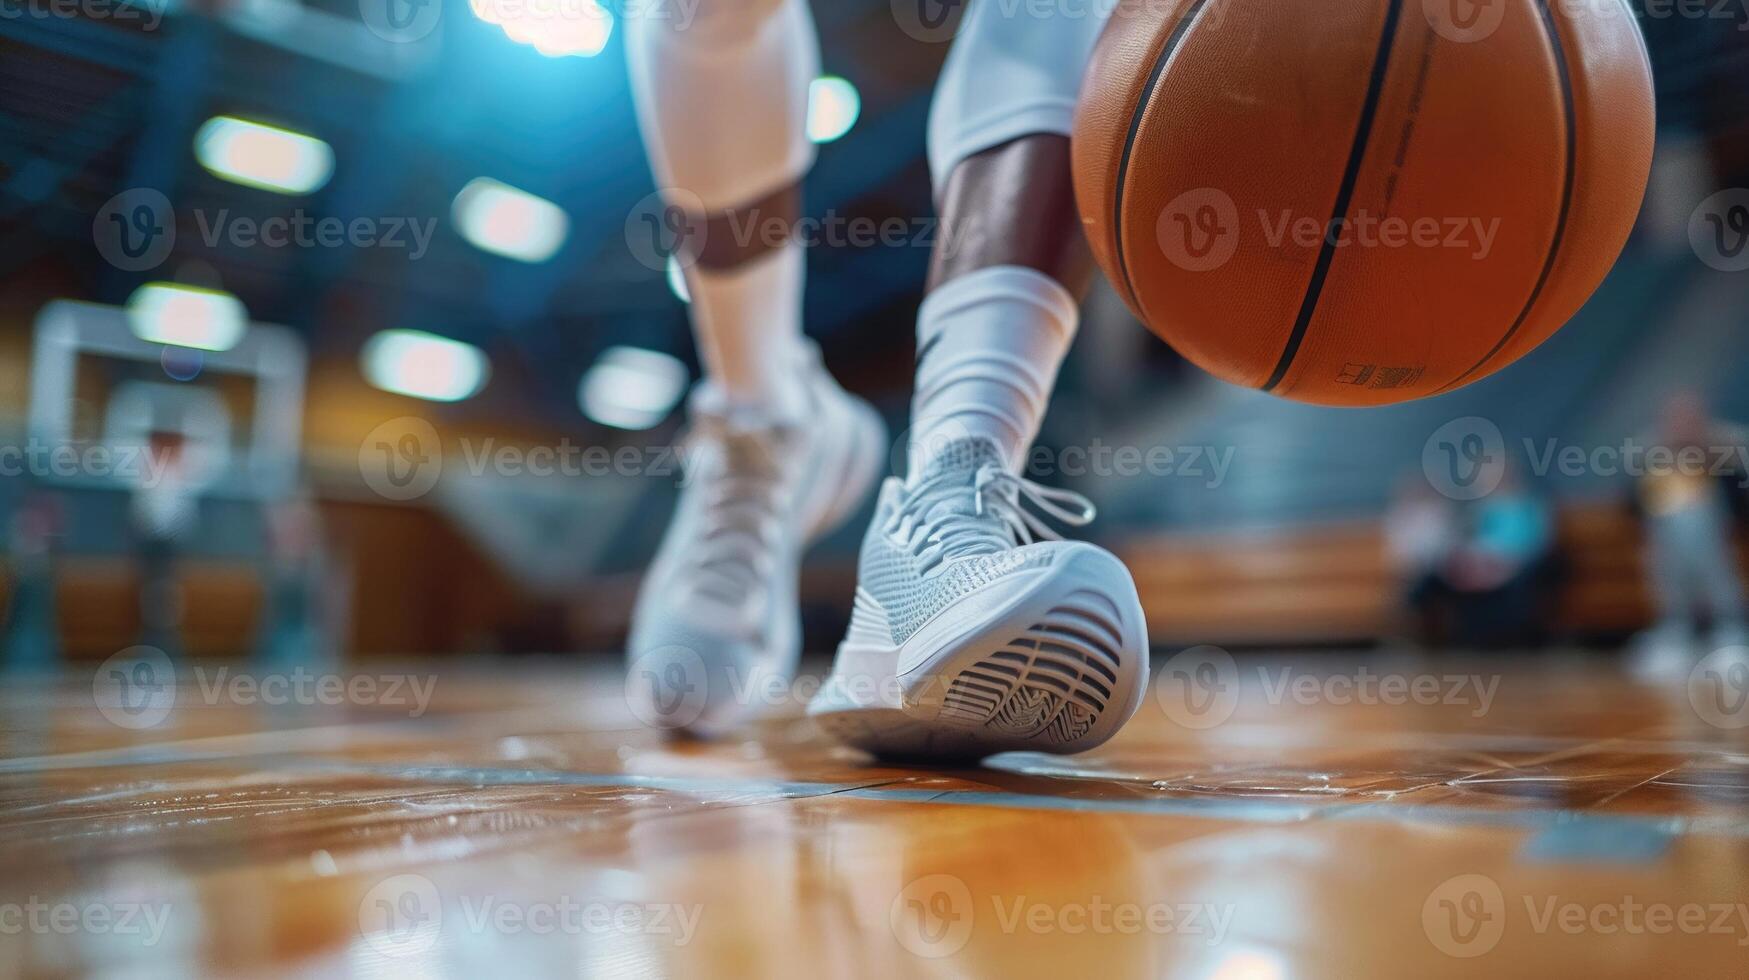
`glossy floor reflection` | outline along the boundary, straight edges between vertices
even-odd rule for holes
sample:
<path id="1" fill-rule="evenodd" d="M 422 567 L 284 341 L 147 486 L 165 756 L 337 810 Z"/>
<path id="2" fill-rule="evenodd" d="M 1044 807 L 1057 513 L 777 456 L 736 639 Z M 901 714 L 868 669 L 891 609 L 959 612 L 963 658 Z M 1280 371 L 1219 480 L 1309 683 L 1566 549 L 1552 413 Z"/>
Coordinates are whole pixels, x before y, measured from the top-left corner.
<path id="1" fill-rule="evenodd" d="M 1480 662 L 1335 656 L 1231 660 L 1204 650 L 1157 664 L 1156 694 L 1121 738 L 1087 757 L 1002 756 L 973 771 L 883 767 L 820 741 L 794 705 L 727 744 L 669 743 L 630 715 L 614 675 L 544 667 L 372 668 L 348 679 L 177 665 L 174 684 L 119 691 L 133 675 L 71 674 L 52 682 L 8 678 L 0 699 L 0 977 L 45 975 L 918 976 L 1301 978 L 1496 976 L 1749 977 L 1749 687 L 1733 672 L 1698 670 L 1689 684 L 1630 684 L 1603 658 L 1541 656 Z"/>

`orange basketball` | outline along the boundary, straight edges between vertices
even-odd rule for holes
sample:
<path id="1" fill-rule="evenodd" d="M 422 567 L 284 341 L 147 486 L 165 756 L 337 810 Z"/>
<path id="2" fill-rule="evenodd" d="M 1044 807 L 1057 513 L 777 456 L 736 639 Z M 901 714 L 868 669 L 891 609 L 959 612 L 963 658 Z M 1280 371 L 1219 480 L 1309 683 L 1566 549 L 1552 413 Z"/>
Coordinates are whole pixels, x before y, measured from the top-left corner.
<path id="1" fill-rule="evenodd" d="M 1501 369 L 1546 340 L 1587 301 L 1615 261 L 1639 210 L 1650 168 L 1655 124 L 1650 67 L 1634 16 L 1622 0 L 1159 0 L 1120 4 L 1098 45 L 1084 84 L 1073 141 L 1074 177 L 1083 222 L 1098 260 L 1142 322 L 1194 362 L 1227 381 L 1302 401 L 1338 405 L 1387 404 L 1449 391 Z"/>

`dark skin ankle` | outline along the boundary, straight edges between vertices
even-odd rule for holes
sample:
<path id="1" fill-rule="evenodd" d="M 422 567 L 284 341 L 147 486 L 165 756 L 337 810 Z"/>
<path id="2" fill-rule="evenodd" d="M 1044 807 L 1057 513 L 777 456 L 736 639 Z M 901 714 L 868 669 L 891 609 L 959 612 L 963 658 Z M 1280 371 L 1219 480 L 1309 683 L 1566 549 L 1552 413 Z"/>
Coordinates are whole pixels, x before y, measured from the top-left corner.
<path id="1" fill-rule="evenodd" d="M 1068 137 L 1054 134 L 1027 135 L 967 158 L 952 171 L 941 193 L 942 230 L 932 258 L 928 289 L 980 269 L 1009 264 L 1034 269 L 1054 279 L 1079 298 L 1090 289 L 1094 268 L 1074 199 Z"/>

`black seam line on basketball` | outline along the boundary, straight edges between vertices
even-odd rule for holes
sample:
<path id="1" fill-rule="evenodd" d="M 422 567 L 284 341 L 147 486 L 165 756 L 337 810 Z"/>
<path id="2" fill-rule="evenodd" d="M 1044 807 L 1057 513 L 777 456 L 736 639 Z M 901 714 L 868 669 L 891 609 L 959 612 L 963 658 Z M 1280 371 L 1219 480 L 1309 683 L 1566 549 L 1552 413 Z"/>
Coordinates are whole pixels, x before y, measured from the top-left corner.
<path id="1" fill-rule="evenodd" d="M 1192 7 L 1181 17 L 1156 60 L 1144 88 L 1138 98 L 1126 136 L 1116 176 L 1113 209 L 1113 243 L 1125 291 L 1139 315 L 1141 303 L 1131 278 L 1123 242 L 1123 211 L 1124 194 L 1131 157 L 1147 107 L 1167 65 L 1209 0 L 1196 0 Z"/>
<path id="2" fill-rule="evenodd" d="M 1271 392 L 1282 383 L 1297 356 L 1319 303 L 1337 247 L 1337 222 L 1345 219 L 1354 194 L 1373 130 L 1379 104 L 1387 78 L 1403 0 L 1391 0 L 1347 165 L 1330 221 L 1326 226 L 1325 238 L 1298 315 L 1283 352 L 1270 378 L 1262 387 L 1262 391 Z"/>
<path id="3" fill-rule="evenodd" d="M 1567 130 L 1562 199 L 1555 228 L 1542 269 L 1525 305 L 1516 319 L 1494 346 L 1470 368 L 1437 390 L 1435 394 L 1444 393 L 1462 384 L 1498 354 L 1520 330 L 1536 307 L 1550 279 L 1561 248 L 1568 223 L 1575 186 L 1577 146 L 1576 134 L 1577 118 L 1566 58 L 1547 0 L 1538 0 L 1538 5 L 1550 43 L 1562 94 Z"/>
<path id="4" fill-rule="evenodd" d="M 1538 0 L 1539 11 L 1549 40 L 1562 95 L 1567 133 L 1562 202 L 1545 261 L 1527 302 L 1514 322 L 1496 344 L 1470 368 L 1435 392 L 1442 393 L 1461 384 L 1494 357 L 1519 331 L 1535 308 L 1551 276 L 1562 245 L 1569 220 L 1576 179 L 1577 125 L 1576 111 L 1564 49 L 1547 0 Z"/>

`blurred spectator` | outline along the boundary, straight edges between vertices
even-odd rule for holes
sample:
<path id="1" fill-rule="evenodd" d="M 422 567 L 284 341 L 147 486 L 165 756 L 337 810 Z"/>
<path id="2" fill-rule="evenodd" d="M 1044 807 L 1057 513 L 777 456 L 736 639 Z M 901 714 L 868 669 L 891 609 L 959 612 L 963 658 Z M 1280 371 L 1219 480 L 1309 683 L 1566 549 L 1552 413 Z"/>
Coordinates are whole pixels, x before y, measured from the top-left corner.
<path id="1" fill-rule="evenodd" d="M 1469 533 L 1455 553 L 1448 576 L 1457 595 L 1457 641 L 1468 646 L 1535 646 L 1547 640 L 1557 565 L 1555 561 L 1555 517 L 1547 501 L 1526 487 L 1513 469 L 1508 469 L 1497 490 L 1474 502 L 1469 517 Z"/>
<path id="2" fill-rule="evenodd" d="M 319 511 L 307 491 L 265 503 L 266 542 L 264 575 L 265 593 L 256 641 L 256 659 L 273 667 L 326 666 L 337 661 L 338 640 L 334 630 L 333 603 L 328 586 L 332 580 Z"/>
<path id="3" fill-rule="evenodd" d="M 1702 651 L 1696 647 L 1705 626 L 1711 629 L 1706 649 L 1743 644 L 1746 638 L 1743 619 L 1744 594 L 1735 555 L 1733 509 L 1742 502 L 1737 491 L 1744 477 L 1735 447 L 1746 445 L 1744 433 L 1713 421 L 1703 401 L 1692 392 L 1678 392 L 1665 405 L 1660 432 L 1651 444 L 1669 452 L 1666 466 L 1649 463 L 1639 482 L 1636 503 L 1646 531 L 1645 563 L 1659 611 L 1659 622 L 1635 640 L 1632 657 L 1634 670 L 1646 676 L 1685 675 Z"/>
<path id="4" fill-rule="evenodd" d="M 1402 606 L 1411 619 L 1407 631 L 1411 640 L 1423 646 L 1442 646 L 1449 634 L 1449 589 L 1443 575 L 1460 540 L 1459 513 L 1453 501 L 1437 492 L 1419 473 L 1402 479 L 1384 521 L 1384 542 L 1387 561 L 1397 579 Z"/>
<path id="5" fill-rule="evenodd" d="M 1552 508 L 1545 500 L 1526 487 L 1514 469 L 1508 468 L 1498 489 L 1472 505 L 1467 536 L 1454 555 L 1447 576 L 1455 596 L 1455 640 L 1463 645 L 1481 647 L 1533 646 L 1546 641 L 1558 568 L 1554 547 Z"/>
<path id="6" fill-rule="evenodd" d="M 140 643 L 179 658 L 182 652 L 181 629 L 184 603 L 178 568 L 182 543 L 196 521 L 199 493 L 189 478 L 186 439 L 181 433 L 156 431 L 149 434 L 147 448 L 153 465 L 142 468 L 142 480 L 133 488 L 132 505 L 136 558 L 139 571 Z"/>
<path id="7" fill-rule="evenodd" d="M 63 523 L 60 501 L 47 491 L 35 490 L 28 492 L 13 514 L 7 543 L 10 557 L 11 593 L 5 622 L 4 647 L 0 649 L 0 666 L 15 669 L 39 669 L 52 666 L 58 661 L 56 599 L 54 579 L 56 541 Z"/>
<path id="8" fill-rule="evenodd" d="M 1552 509 L 1508 468 L 1498 489 L 1462 510 L 1419 480 L 1404 481 L 1385 520 L 1386 554 L 1402 585 L 1405 604 L 1414 621 L 1415 641 L 1427 646 L 1516 647 L 1538 645 L 1547 639 L 1560 567 L 1554 544 Z"/>

